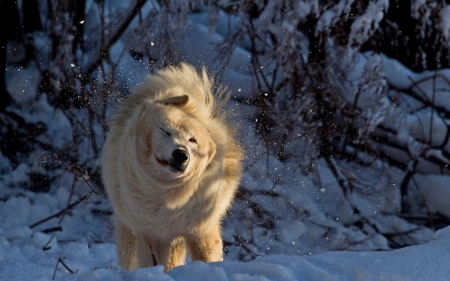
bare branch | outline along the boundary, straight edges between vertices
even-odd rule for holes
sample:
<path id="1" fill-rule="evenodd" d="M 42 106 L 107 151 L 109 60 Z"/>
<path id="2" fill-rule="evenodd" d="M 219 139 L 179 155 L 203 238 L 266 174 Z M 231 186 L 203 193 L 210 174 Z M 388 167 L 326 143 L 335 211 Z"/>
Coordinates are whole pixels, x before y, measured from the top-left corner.
<path id="1" fill-rule="evenodd" d="M 60 258 L 58 258 L 58 260 L 55 266 L 54 273 L 53 272 L 52 280 L 54 280 L 56 275 L 56 271 L 57 271 L 59 263 L 60 264 L 62 264 L 65 269 L 70 272 L 70 274 L 76 273 Z"/>
<path id="2" fill-rule="evenodd" d="M 60 211 L 49 216 L 34 223 L 29 226 L 30 229 L 34 228 L 39 225 L 59 216 L 66 213 L 66 212 L 70 210 L 74 207 L 83 202 L 89 199 L 92 195 L 92 191 L 87 194 L 81 197 L 77 200 L 66 207 Z"/>
<path id="3" fill-rule="evenodd" d="M 83 74 L 83 76 L 86 80 L 90 76 L 101 63 L 104 57 L 108 52 L 110 48 L 120 37 L 146 2 L 145 0 L 136 0 L 134 4 L 130 6 L 129 10 L 123 12 L 124 15 L 128 15 L 123 21 L 118 23 L 114 25 L 115 29 L 111 33 L 110 37 L 106 38 L 103 42 L 104 42 L 94 58 L 90 59 L 91 63 L 86 69 Z"/>

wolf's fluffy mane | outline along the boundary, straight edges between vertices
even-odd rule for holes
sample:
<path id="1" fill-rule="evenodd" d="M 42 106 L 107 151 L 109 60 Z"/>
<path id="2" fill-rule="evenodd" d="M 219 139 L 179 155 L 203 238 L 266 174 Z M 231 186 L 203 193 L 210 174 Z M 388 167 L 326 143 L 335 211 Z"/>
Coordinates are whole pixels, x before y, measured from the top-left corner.
<path id="1" fill-rule="evenodd" d="M 161 101 L 168 98 L 179 95 L 189 95 L 189 100 L 186 106 L 185 110 L 202 120 L 211 120 L 222 121 L 226 116 L 223 107 L 228 99 L 229 95 L 225 87 L 219 86 L 214 89 L 214 78 L 208 76 L 205 67 L 202 68 L 201 73 L 198 73 L 196 69 L 188 64 L 183 63 L 178 66 L 171 66 L 159 71 L 154 75 L 148 76 L 137 92 L 143 91 L 147 93 L 147 97 L 151 97 L 154 101 Z"/>
<path id="2" fill-rule="evenodd" d="M 229 98 L 229 93 L 224 86 L 214 86 L 214 78 L 207 75 L 205 67 L 203 67 L 200 74 L 194 67 L 182 62 L 179 66 L 171 66 L 159 71 L 155 74 L 147 76 L 143 83 L 137 87 L 136 92 L 127 98 L 127 103 L 133 105 L 131 106 L 122 104 L 118 106 L 117 110 L 113 116 L 111 122 L 121 127 L 125 126 L 122 120 L 127 120 L 142 104 L 144 100 L 152 101 L 156 103 L 175 96 L 182 95 L 189 95 L 189 100 L 182 110 L 194 116 L 200 121 L 211 131 L 217 131 L 221 127 L 226 126 L 226 112 L 222 109 Z M 227 128 L 230 134 L 234 135 L 232 128 Z"/>

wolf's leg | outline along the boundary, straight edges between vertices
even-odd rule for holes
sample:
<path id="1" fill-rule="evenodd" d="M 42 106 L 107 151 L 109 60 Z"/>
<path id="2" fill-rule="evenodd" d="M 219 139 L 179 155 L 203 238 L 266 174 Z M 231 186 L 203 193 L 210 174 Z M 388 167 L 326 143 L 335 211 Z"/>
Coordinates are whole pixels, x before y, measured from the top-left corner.
<path id="1" fill-rule="evenodd" d="M 172 243 L 170 251 L 170 255 L 167 263 L 166 270 L 168 271 L 172 269 L 173 267 L 180 266 L 185 264 L 186 254 L 186 244 L 184 238 L 179 237 L 175 239 Z"/>
<path id="2" fill-rule="evenodd" d="M 139 235 L 135 238 L 137 239 L 136 245 L 137 257 L 137 266 L 143 268 L 141 267 L 146 267 L 153 266 L 158 264 L 158 261 L 156 257 L 156 245 L 151 245 L 150 240 L 145 237 L 144 235 Z"/>
<path id="3" fill-rule="evenodd" d="M 206 262 L 210 262 L 219 261 L 223 260 L 222 244 L 222 240 L 221 236 L 220 227 L 217 225 L 212 228 L 209 232 L 205 233 L 200 233 L 186 237 L 188 247 L 192 260 L 200 260 Z"/>
<path id="4" fill-rule="evenodd" d="M 129 270 L 131 269 L 135 269 L 137 265 L 136 260 L 136 252 L 135 237 L 131 230 L 116 218 L 116 230 L 117 248 L 117 252 L 119 265 Z"/>
<path id="5" fill-rule="evenodd" d="M 150 237 L 144 234 L 136 235 L 137 266 L 142 268 L 151 266 L 160 265 L 165 265 L 165 271 L 168 271 L 167 266 L 169 258 L 171 247 L 171 243 L 161 240 Z"/>

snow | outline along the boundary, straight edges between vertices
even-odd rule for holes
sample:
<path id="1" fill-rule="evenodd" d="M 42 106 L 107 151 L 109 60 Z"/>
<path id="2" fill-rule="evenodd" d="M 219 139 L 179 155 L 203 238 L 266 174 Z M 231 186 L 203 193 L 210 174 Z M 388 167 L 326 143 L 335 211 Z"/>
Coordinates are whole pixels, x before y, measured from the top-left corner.
<path id="1" fill-rule="evenodd" d="M 217 68 L 217 57 L 219 54 L 216 45 L 224 40 L 224 38 L 218 34 L 214 33 L 212 34 L 206 26 L 189 22 L 188 28 L 189 32 L 186 33 L 182 45 L 182 49 L 184 50 L 183 59 L 187 62 L 197 67 L 206 66 L 210 66 L 212 72 L 213 68 Z M 230 56 L 229 65 L 222 74 L 220 82 L 228 86 L 235 96 L 240 97 L 248 97 L 252 92 L 251 86 L 252 86 L 249 70 L 248 70 L 247 66 L 250 61 L 250 53 L 241 48 L 237 47 L 235 51 Z M 197 48 L 190 48 L 191 45 L 202 46 L 203 51 L 199 52 Z"/>
<path id="2" fill-rule="evenodd" d="M 444 38 L 446 39 L 448 43 L 446 44 L 450 44 L 450 5 L 446 5 L 440 12 L 439 14 L 440 20 L 439 26 L 440 30 L 443 34 Z"/>
<path id="3" fill-rule="evenodd" d="M 450 190 L 448 187 L 448 185 L 450 178 L 449 176 L 425 175 L 415 175 L 414 177 L 415 181 L 414 182 L 418 187 L 425 198 L 427 202 L 429 202 L 428 207 L 431 212 L 438 213 L 450 217 L 450 210 L 448 200 L 450 197 Z"/>
<path id="4" fill-rule="evenodd" d="M 450 69 L 444 69 L 433 71 L 427 71 L 420 73 L 415 73 L 396 60 L 382 54 L 378 55 L 368 52 L 357 57 L 357 62 L 349 77 L 352 79 L 354 85 L 362 84 L 360 88 L 358 105 L 365 108 L 366 118 L 372 118 L 374 125 L 382 124 L 386 128 L 396 132 L 396 136 L 392 136 L 391 141 L 397 142 L 400 146 L 408 148 L 410 154 L 418 159 L 429 158 L 439 159 L 443 163 L 450 164 L 449 160 L 440 149 L 433 149 L 442 145 L 445 152 L 449 153 L 450 143 L 446 142 L 446 136 L 450 121 L 445 115 L 425 105 L 430 104 L 448 111 L 450 110 Z M 380 99 L 374 112 L 371 107 L 376 101 L 377 93 L 375 85 L 381 85 L 379 83 L 372 86 L 376 72 L 368 75 L 369 80 L 365 81 L 364 73 L 368 72 L 366 68 L 374 56 L 379 56 L 381 60 L 381 67 L 383 77 L 393 89 Z M 419 163 L 419 171 L 423 173 L 439 173 L 433 165 Z M 408 156 L 403 155 L 393 148 L 381 147 L 386 152 L 395 156 L 394 158 L 407 160 Z M 354 99 L 354 92 L 349 91 L 347 95 L 350 101 Z M 393 98 L 398 101 L 393 104 L 392 99 Z"/>
<path id="5" fill-rule="evenodd" d="M 73 219 L 77 219 L 76 224 L 64 220 L 62 224 L 63 231 L 53 234 L 46 234 L 29 227 L 29 222 L 53 212 L 57 209 L 54 203 L 57 198 L 44 194 L 28 194 L 27 198 L 23 197 L 13 197 L 0 204 L 2 223 L 0 228 L 0 270 L 2 280 L 51 280 L 56 269 L 55 280 L 152 280 L 157 281 L 188 280 L 246 280 L 392 280 L 448 280 L 450 272 L 447 262 L 450 258 L 450 227 L 437 231 L 429 242 L 424 244 L 391 251 L 363 251 L 355 252 L 349 251 L 327 252 L 315 255 L 271 255 L 257 258 L 249 262 L 240 262 L 228 260 L 212 263 L 190 262 L 185 266 L 176 268 L 166 274 L 161 266 L 129 271 L 120 268 L 117 263 L 114 243 L 96 243 L 89 240 L 89 233 L 96 230 L 102 218 L 92 214 L 88 206 L 75 208 Z M 303 224 L 291 225 L 298 232 L 304 231 Z M 60 258 L 68 269 L 58 262 Z M 86 222 L 90 222 L 90 227 L 86 227 Z M 287 239 L 297 239 L 294 235 Z"/>
<path id="6" fill-rule="evenodd" d="M 0 269 L 3 280 L 50 280 L 55 273 L 55 280 L 444 280 L 450 270 L 445 262 L 450 258 L 450 253 L 446 250 L 450 245 L 450 227 L 431 234 L 425 244 L 391 251 L 374 252 L 370 251 L 348 251 L 328 252 L 311 255 L 294 255 L 278 254 L 261 256 L 250 262 L 236 262 L 230 253 L 222 262 L 206 264 L 201 262 L 189 262 L 185 267 L 176 268 L 165 275 L 161 266 L 131 271 L 122 270 L 117 263 L 115 246 L 112 233 L 111 217 L 95 210 L 109 210 L 109 205 L 103 196 L 92 197 L 93 204 L 79 205 L 74 208 L 62 219 L 56 218 L 32 227 L 37 222 L 63 209 L 69 196 L 67 189 L 61 188 L 53 193 L 32 193 L 2 186 L 0 198 L 9 198 L 0 202 L 0 215 L 2 223 L 0 227 Z M 351 212 L 344 210 L 349 205 L 339 204 L 335 198 L 341 198 L 341 192 L 329 170 L 321 164 L 319 170 L 323 183 L 323 190 L 316 189 L 317 193 L 304 197 L 292 195 L 293 205 L 302 206 L 315 214 L 312 218 L 316 223 L 331 223 L 322 215 L 322 211 L 318 207 L 335 213 L 340 220 L 351 220 Z M 309 239 L 307 233 L 312 229 L 301 221 L 289 221 L 286 213 L 286 221 L 280 225 L 281 241 L 290 241 L 291 248 Z M 390 248 L 382 236 L 372 238 L 371 247 L 386 250 Z M 370 213 L 378 211 L 370 201 L 363 201 L 360 197 L 360 209 Z M 368 239 L 345 230 L 341 235 L 344 240 L 351 236 L 364 240 Z M 252 176 L 245 174 L 243 181 L 246 185 L 258 184 Z M 307 177 L 296 182 L 305 186 L 313 186 Z M 423 182 L 436 186 L 429 178 L 418 178 L 419 184 Z M 24 173 L 27 167 L 21 166 L 14 173 L 19 175 Z M 289 196 L 290 192 L 285 188 L 281 188 L 275 191 Z M 441 188 L 445 189 L 446 180 L 436 178 Z M 393 216 L 392 226 L 404 228 Z M 42 233 L 59 225 L 62 230 L 46 233 Z M 310 202 L 308 197 L 320 199 L 321 204 Z M 258 202 L 264 207 L 270 209 L 270 202 Z M 264 240 L 255 227 L 255 234 L 262 242 Z M 441 207 L 445 210 L 446 199 L 441 199 Z M 224 229 L 224 235 L 230 235 L 230 229 Z M 57 262 L 60 258 L 69 269 Z M 274 165 L 271 170 L 275 171 L 281 168 Z M 430 190 L 429 195 L 435 194 L 436 190 Z M 334 211 L 332 206 L 339 207 Z M 17 176 L 16 181 L 22 180 Z"/>
<path id="7" fill-rule="evenodd" d="M 50 280 L 55 274 L 55 280 L 444 280 L 448 280 L 450 269 L 447 262 L 450 258 L 450 227 L 436 231 L 410 223 L 397 215 L 401 204 L 399 186 L 403 175 L 394 169 L 380 171 L 377 166 L 352 168 L 349 163 L 339 163 L 343 168 L 338 171 L 338 179 L 324 160 L 314 162 L 312 175 L 305 175 L 298 170 L 298 163 L 282 162 L 266 153 L 266 148 L 253 129 L 255 108 L 232 100 L 227 107 L 241 123 L 238 135 L 246 151 L 245 171 L 241 184 L 246 193 L 235 201 L 223 224 L 223 237 L 226 244 L 224 261 L 215 263 L 191 262 L 166 274 L 161 266 L 130 271 L 122 270 L 117 263 L 110 204 L 104 195 L 92 195 L 91 199 L 45 222 L 37 223 L 65 209 L 69 201 L 74 202 L 90 191 L 82 181 L 75 182 L 75 188 L 71 191 L 72 176 L 59 174 L 53 175 L 59 182 L 46 193 L 34 193 L 20 188 L 30 180 L 30 172 L 39 170 L 39 166 L 23 163 L 12 169 L 7 158 L 0 154 L 0 280 Z M 381 149 L 408 163 L 412 154 L 420 159 L 417 170 L 426 174 L 416 174 L 410 184 L 420 193 L 408 195 L 411 200 L 418 196 L 425 199 L 427 206 L 417 205 L 418 211 L 450 217 L 448 176 L 439 175 L 440 167 L 433 167 L 421 157 L 435 157 L 447 162 L 446 153 L 423 146 L 428 141 L 435 147 L 443 142 L 449 121 L 424 106 L 422 100 L 405 97 L 402 92 L 410 90 L 425 100 L 450 110 L 450 69 L 416 74 L 398 62 L 383 55 L 364 54 L 357 57 L 358 62 L 349 76 L 353 86 L 348 93 L 348 101 L 354 100 L 358 88 L 361 92 L 357 105 L 366 109 L 365 116 L 371 120 L 373 129 L 380 124 L 398 133 L 389 135 L 396 143 L 409 148 L 409 155 L 390 146 Z M 49 138 L 41 140 L 63 150 L 74 141 L 70 122 L 61 110 L 56 110 L 49 104 L 46 94 L 35 95 L 37 83 L 32 66 L 26 69 L 12 68 L 7 70 L 7 88 L 22 106 L 21 116 L 32 123 L 41 122 L 47 126 Z M 212 71 L 217 67 L 218 44 L 238 26 L 238 19 L 219 12 L 216 28 L 213 33 L 205 23 L 208 19 L 205 13 L 190 14 L 180 47 L 182 59 L 197 66 L 205 65 Z M 244 99 L 252 97 L 253 87 L 249 65 L 252 55 L 242 46 L 236 46 L 227 66 L 218 78 L 233 92 L 233 97 Z M 123 40 L 118 40 L 110 51 L 111 58 L 118 60 L 118 81 L 132 91 L 149 71 L 149 66 L 131 57 Z M 351 27 L 353 33 L 368 33 L 368 23 L 377 25 L 387 7 L 387 1 L 379 1 Z M 342 1 L 321 15 L 316 32 L 326 31 L 339 15 L 350 16 L 352 0 Z M 394 250 L 383 234 L 407 232 L 405 240 L 416 245 Z M 316 2 L 299 1 L 293 12 L 301 18 L 311 14 L 318 14 Z M 301 140 L 288 147 L 301 158 L 308 148 Z M 440 14 L 442 32 L 448 31 L 449 5 Z M 353 179 L 353 192 L 344 191 L 338 180 Z M 388 83 L 397 90 L 384 95 L 383 88 Z M 415 12 L 426 2 L 422 0 L 412 3 Z M 290 24 L 284 22 L 272 28 L 280 30 Z M 96 6 L 91 0 L 88 11 L 95 13 Z M 130 6 L 121 1 L 115 1 L 124 10 Z M 92 25 L 86 28 L 93 33 L 98 32 Z M 391 98 L 398 96 L 400 101 L 396 105 Z M 369 185 L 368 189 L 361 188 L 361 181 Z M 445 152 L 450 151 L 450 143 L 446 143 Z M 271 10 L 266 8 L 267 18 L 271 16 Z M 250 208 L 251 203 L 257 205 L 259 209 Z M 94 47 L 99 42 L 87 41 Z M 259 213 L 269 216 L 269 221 Z"/>
<path id="8" fill-rule="evenodd" d="M 349 35 L 349 45 L 352 45 L 356 43 L 361 46 L 374 33 L 377 28 L 378 30 L 379 22 L 384 18 L 384 11 L 386 11 L 389 5 L 389 1 L 382 0 L 380 1 L 371 1 L 366 11 L 362 16 L 357 18 L 351 25 L 351 31 Z"/>
<path id="9" fill-rule="evenodd" d="M 36 76 L 31 74 L 37 70 L 36 67 L 32 66 L 31 69 L 24 70 L 24 67 L 18 67 L 6 69 L 6 74 L 8 77 L 7 90 L 11 93 L 15 101 L 21 103 L 30 102 L 34 99 L 37 94 L 35 90 L 37 87 L 38 82 Z"/>

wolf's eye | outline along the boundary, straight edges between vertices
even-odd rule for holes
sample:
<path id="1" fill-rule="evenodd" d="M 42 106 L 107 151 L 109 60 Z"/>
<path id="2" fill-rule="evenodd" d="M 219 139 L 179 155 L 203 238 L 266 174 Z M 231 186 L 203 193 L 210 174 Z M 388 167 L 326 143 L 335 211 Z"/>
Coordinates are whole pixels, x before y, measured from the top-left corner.
<path id="1" fill-rule="evenodd" d="M 189 139 L 189 142 L 196 143 L 197 143 L 197 140 L 196 139 L 192 137 L 192 138 Z"/>
<path id="2" fill-rule="evenodd" d="M 160 127 L 159 129 L 164 132 L 167 136 L 171 136 L 171 134 L 167 131 Z"/>

